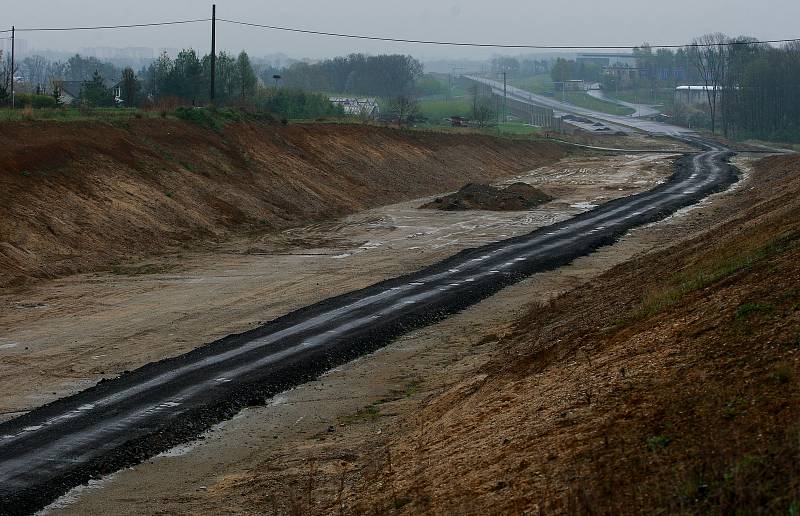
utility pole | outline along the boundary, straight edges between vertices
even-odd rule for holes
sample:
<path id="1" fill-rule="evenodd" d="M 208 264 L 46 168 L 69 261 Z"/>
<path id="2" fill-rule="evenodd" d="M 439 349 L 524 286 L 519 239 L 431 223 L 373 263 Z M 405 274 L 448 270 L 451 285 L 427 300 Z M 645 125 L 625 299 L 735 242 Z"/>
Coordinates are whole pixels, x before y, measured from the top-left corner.
<path id="1" fill-rule="evenodd" d="M 11 44 L 12 48 L 11 55 L 11 83 L 10 87 L 11 93 L 11 99 L 12 111 L 15 107 L 15 28 L 13 25 L 12 27 Z"/>
<path id="2" fill-rule="evenodd" d="M 507 122 L 508 121 L 507 112 L 507 71 L 503 71 L 504 86 L 504 90 L 503 111 L 503 122 Z"/>
<path id="3" fill-rule="evenodd" d="M 210 96 L 211 103 L 213 104 L 215 99 L 216 64 L 216 5 L 212 4 L 212 30 L 211 53 L 211 73 Z"/>

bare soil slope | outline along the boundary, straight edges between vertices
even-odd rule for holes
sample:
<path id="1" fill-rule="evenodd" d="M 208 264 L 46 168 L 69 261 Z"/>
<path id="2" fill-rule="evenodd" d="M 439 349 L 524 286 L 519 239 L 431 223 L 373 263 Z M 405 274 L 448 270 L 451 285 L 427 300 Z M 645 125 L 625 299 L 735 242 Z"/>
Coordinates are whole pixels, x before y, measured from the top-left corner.
<path id="1" fill-rule="evenodd" d="M 299 125 L 285 127 L 251 123 L 228 125 L 220 134 L 186 122 L 167 120 L 136 120 L 127 124 L 30 122 L 0 124 L 0 266 L 0 286 L 20 284 L 31 278 L 51 277 L 120 264 L 140 256 L 206 240 L 218 240 L 235 231 L 277 229 L 347 214 L 366 208 L 453 189 L 469 181 L 490 180 L 549 163 L 565 154 L 558 145 L 469 135 L 453 135 L 404 131 L 372 127 L 329 125 Z"/>
<path id="2" fill-rule="evenodd" d="M 776 157 L 760 161 L 754 182 L 738 192 L 728 210 L 729 221 L 710 230 L 705 236 L 619 266 L 588 286 L 562 296 L 546 306 L 534 306 L 508 336 L 487 336 L 487 341 L 499 341 L 500 350 L 490 364 L 456 386 L 430 399 L 417 416 L 405 422 L 396 439 L 376 453 L 362 473 L 364 480 L 337 498 L 350 512 L 505 513 L 649 514 L 672 513 L 795 513 L 800 507 L 800 188 L 800 157 Z"/>

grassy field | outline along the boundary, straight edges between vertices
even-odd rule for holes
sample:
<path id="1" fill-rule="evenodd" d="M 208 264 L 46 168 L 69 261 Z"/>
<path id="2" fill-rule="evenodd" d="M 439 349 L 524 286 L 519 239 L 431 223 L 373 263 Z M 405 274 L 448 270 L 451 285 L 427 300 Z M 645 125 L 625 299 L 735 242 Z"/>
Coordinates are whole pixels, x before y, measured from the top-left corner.
<path id="1" fill-rule="evenodd" d="M 534 76 L 512 77 L 508 80 L 510 85 L 524 90 L 539 94 L 547 94 L 553 92 L 554 88 L 552 80 L 549 74 L 540 74 Z"/>
<path id="2" fill-rule="evenodd" d="M 41 120 L 64 121 L 79 121 L 96 120 L 109 122 L 127 120 L 135 118 L 156 118 L 162 115 L 156 111 L 145 111 L 134 108 L 90 108 L 86 109 L 70 108 L 15 109 L 4 108 L 0 110 L 0 121 Z"/>
<path id="3" fill-rule="evenodd" d="M 640 104 L 655 105 L 663 106 L 663 110 L 667 112 L 672 112 L 674 105 L 674 90 L 671 88 L 664 88 L 653 90 L 645 88 L 643 89 L 637 89 L 614 91 L 607 91 L 606 95 L 623 101 Z"/>
<path id="4" fill-rule="evenodd" d="M 604 113 L 623 116 L 633 114 L 634 110 L 629 108 L 595 98 L 582 91 L 567 91 L 564 95 L 560 94 L 555 97 L 559 99 L 565 98 L 570 103 L 576 106 Z"/>
<path id="5" fill-rule="evenodd" d="M 469 117 L 472 109 L 469 99 L 460 99 L 443 100 L 439 99 L 423 99 L 419 102 L 422 113 L 431 123 L 443 123 L 443 119 L 452 116 L 458 116 Z"/>
<path id="6" fill-rule="evenodd" d="M 634 113 L 631 109 L 597 99 L 581 91 L 569 91 L 564 94 L 560 91 L 556 91 L 556 87 L 553 83 L 549 74 L 540 74 L 535 76 L 513 77 L 508 81 L 512 86 L 538 94 L 551 96 L 557 100 L 564 100 L 576 106 L 597 111 L 604 113 L 616 115 L 628 115 Z"/>
<path id="7" fill-rule="evenodd" d="M 541 129 L 519 122 L 506 122 L 504 123 L 500 123 L 495 130 L 499 133 L 505 135 L 535 135 L 539 133 Z"/>

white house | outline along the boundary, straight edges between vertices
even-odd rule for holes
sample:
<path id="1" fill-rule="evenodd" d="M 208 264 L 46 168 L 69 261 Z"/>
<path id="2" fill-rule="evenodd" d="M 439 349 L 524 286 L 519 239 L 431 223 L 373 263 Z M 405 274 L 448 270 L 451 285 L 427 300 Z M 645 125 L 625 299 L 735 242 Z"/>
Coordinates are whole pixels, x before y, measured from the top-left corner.
<path id="1" fill-rule="evenodd" d="M 676 87 L 675 92 L 675 101 L 676 105 L 693 107 L 708 104 L 708 92 L 713 92 L 716 88 L 717 96 L 717 103 L 719 102 L 722 94 L 722 88 L 713 86 L 697 85 L 686 85 Z"/>
<path id="2" fill-rule="evenodd" d="M 336 97 L 330 97 L 329 101 L 335 105 L 342 106 L 345 115 L 350 116 L 356 116 L 361 118 L 365 117 L 374 120 L 378 118 L 380 114 L 380 108 L 377 99 L 373 98 L 358 98 Z"/>

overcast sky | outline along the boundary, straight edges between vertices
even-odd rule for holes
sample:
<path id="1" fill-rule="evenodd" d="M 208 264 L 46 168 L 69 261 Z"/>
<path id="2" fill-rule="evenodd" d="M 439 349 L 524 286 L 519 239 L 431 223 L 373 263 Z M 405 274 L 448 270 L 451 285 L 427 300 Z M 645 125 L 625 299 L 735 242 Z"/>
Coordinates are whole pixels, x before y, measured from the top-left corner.
<path id="1" fill-rule="evenodd" d="M 517 44 L 594 45 L 625 45 L 647 41 L 653 43 L 683 43 L 700 34 L 719 31 L 731 35 L 747 34 L 762 39 L 800 38 L 800 0 L 661 0 L 571 0 L 567 1 L 503 0 L 369 0 L 309 1 L 217 0 L 218 17 L 323 31 L 354 33 L 416 39 L 430 39 Z M 212 2 L 193 0 L 139 0 L 135 1 L 83 0 L 14 1 L 3 0 L 0 9 L 0 25 L 26 27 L 123 24 L 210 17 Z M 236 51 L 245 49 L 254 56 L 281 53 L 294 57 L 322 57 L 358 52 L 397 52 L 411 54 L 419 58 L 466 57 L 485 58 L 499 51 L 370 42 L 294 34 L 218 24 L 218 44 L 221 49 Z M 21 33 L 29 48 L 76 51 L 84 46 L 176 48 L 192 47 L 206 53 L 211 45 L 208 24 L 156 28 L 48 33 Z"/>

